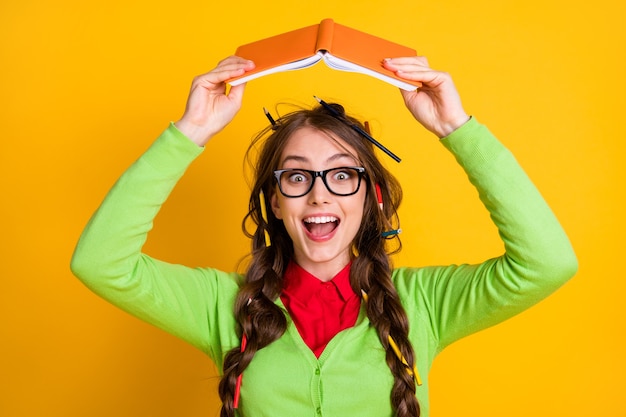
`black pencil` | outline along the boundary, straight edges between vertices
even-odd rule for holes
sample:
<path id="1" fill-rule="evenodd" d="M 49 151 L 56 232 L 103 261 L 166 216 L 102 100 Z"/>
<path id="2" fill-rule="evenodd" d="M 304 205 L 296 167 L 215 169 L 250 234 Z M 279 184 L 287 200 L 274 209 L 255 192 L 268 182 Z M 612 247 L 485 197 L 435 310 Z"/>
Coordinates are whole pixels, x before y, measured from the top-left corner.
<path id="1" fill-rule="evenodd" d="M 401 160 L 399 157 L 389 150 L 356 124 L 351 123 L 346 119 L 331 106 L 323 100 L 315 96 L 313 97 L 327 110 L 335 117 L 341 120 L 348 125 L 354 130 L 364 137 L 389 156 L 397 162 L 399 163 Z"/>

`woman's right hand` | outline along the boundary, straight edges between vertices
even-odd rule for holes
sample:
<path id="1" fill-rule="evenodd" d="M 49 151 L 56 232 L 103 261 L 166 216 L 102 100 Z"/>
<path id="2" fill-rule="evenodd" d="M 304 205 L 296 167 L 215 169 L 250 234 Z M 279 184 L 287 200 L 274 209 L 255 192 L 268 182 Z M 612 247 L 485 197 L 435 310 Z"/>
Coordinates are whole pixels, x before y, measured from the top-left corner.
<path id="1" fill-rule="evenodd" d="M 216 68 L 207 73 L 194 78 L 188 98 L 185 111 L 180 120 L 175 123 L 176 127 L 191 140 L 200 146 L 204 146 L 211 138 L 225 127 L 234 117 L 239 110 L 241 106 L 245 84 L 232 87 L 226 95 L 226 81 L 234 77 L 239 76 L 254 68 L 254 62 L 235 56 L 231 56 L 219 62 Z"/>

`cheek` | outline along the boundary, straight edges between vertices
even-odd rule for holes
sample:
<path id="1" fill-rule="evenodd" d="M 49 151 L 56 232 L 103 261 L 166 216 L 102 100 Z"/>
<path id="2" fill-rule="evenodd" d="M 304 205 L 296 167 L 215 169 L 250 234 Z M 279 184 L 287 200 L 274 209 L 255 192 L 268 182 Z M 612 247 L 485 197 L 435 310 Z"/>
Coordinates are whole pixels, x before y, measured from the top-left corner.
<path id="1" fill-rule="evenodd" d="M 300 218 L 302 210 L 301 202 L 296 199 L 287 198 L 282 196 L 275 196 L 272 200 L 272 211 L 277 219 L 282 221 L 287 230 L 293 229 L 298 227 L 300 223 Z"/>
<path id="2" fill-rule="evenodd" d="M 365 195 L 359 197 L 348 207 L 346 207 L 346 210 L 353 215 L 354 222 L 360 225 L 363 223 L 366 212 L 365 205 Z"/>
<path id="3" fill-rule="evenodd" d="M 360 198 L 359 200 L 360 200 L 359 204 L 360 210 L 362 214 L 365 213 L 366 210 L 368 194 L 366 189 L 362 189 L 359 194 Z"/>

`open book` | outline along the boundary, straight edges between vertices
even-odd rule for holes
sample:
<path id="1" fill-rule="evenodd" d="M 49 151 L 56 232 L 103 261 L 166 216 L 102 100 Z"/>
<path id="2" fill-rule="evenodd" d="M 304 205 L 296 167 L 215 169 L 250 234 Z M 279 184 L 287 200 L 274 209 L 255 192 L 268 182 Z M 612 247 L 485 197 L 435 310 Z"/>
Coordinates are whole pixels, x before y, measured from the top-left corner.
<path id="1" fill-rule="evenodd" d="M 234 86 L 262 76 L 283 71 L 307 68 L 322 60 L 332 69 L 367 74 L 406 90 L 414 90 L 422 84 L 402 79 L 382 66 L 383 59 L 392 57 L 415 56 L 417 52 L 412 49 L 360 31 L 336 23 L 331 19 L 323 19 L 321 23 L 281 34 L 240 46 L 236 51 L 235 55 L 254 61 L 257 68 L 241 76 L 229 80 L 229 84 Z"/>

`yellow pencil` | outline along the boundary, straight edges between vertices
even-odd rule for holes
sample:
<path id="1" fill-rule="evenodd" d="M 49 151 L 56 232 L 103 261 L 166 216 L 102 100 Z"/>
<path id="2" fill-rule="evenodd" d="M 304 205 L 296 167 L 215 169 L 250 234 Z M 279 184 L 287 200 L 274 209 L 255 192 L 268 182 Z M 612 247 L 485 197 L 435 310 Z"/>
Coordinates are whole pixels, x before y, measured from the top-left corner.
<path id="1" fill-rule="evenodd" d="M 263 191 L 261 190 L 259 194 L 260 205 L 261 207 L 262 218 L 266 225 L 267 224 L 268 224 L 267 218 L 267 214 L 264 195 Z M 266 226 L 264 229 L 264 236 L 266 248 L 270 246 L 270 237 L 268 233 Z"/>
<path id="2" fill-rule="evenodd" d="M 407 368 L 407 372 L 414 377 L 418 386 L 422 385 L 421 377 L 420 376 L 416 365 L 414 365 L 412 372 L 407 362 L 403 355 L 401 353 L 397 345 L 390 334 L 388 337 L 389 344 L 396 355 Z"/>
<path id="3" fill-rule="evenodd" d="M 413 370 L 410 369 L 408 363 L 402 354 L 399 348 L 393 338 L 389 334 L 388 339 L 389 343 L 392 349 L 396 355 L 407 368 L 407 372 L 414 377 L 418 386 L 422 386 L 422 381 L 416 365 L 413 366 Z M 363 298 L 367 303 L 369 297 L 365 291 L 361 290 Z"/>

